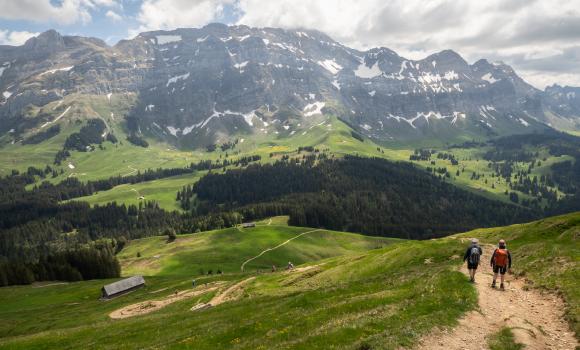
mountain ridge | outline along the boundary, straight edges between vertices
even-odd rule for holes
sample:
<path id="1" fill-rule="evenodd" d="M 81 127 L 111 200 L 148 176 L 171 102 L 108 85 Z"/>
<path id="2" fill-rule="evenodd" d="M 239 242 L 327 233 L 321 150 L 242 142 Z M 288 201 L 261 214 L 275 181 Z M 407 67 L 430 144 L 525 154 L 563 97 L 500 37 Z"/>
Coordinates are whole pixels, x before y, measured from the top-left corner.
<path id="1" fill-rule="evenodd" d="M 406 59 L 390 49 L 382 47 L 361 51 L 344 46 L 320 31 L 230 26 L 214 23 L 201 28 L 182 28 L 173 30 L 144 32 L 129 40 L 122 40 L 110 47 L 100 39 L 61 35 L 53 29 L 30 39 L 21 47 L 0 47 L 0 88 L 3 92 L 0 104 L 1 134 L 15 128 L 17 134 L 27 106 L 43 106 L 73 93 L 104 95 L 130 92 L 137 96 L 135 104 L 126 116 L 129 132 L 157 138 L 182 147 L 200 147 L 237 138 L 241 135 L 259 135 L 277 138 L 290 137 L 324 121 L 331 114 L 348 122 L 359 132 L 379 143 L 416 141 L 425 139 L 464 140 L 542 131 L 552 127 L 574 129 L 580 128 L 580 110 L 574 99 L 562 101 L 552 87 L 543 92 L 526 83 L 510 66 L 481 59 L 470 65 L 454 50 L 443 50 L 419 60 Z"/>

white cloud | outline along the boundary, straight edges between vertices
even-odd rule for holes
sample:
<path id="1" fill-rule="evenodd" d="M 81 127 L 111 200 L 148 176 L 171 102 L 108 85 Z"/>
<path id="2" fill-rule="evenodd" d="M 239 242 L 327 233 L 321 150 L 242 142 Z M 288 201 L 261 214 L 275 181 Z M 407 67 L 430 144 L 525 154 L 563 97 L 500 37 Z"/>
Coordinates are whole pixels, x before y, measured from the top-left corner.
<path id="1" fill-rule="evenodd" d="M 0 45 L 6 45 L 19 46 L 25 43 L 25 41 L 32 37 L 36 36 L 40 33 L 35 33 L 24 31 L 14 31 L 0 30 Z"/>
<path id="2" fill-rule="evenodd" d="M 214 21 L 222 15 L 224 5 L 232 2 L 232 0 L 144 0 L 137 15 L 137 19 L 140 24 L 139 28 L 133 31 L 134 34 L 143 31 L 163 29 L 173 29 L 181 27 L 199 27 Z"/>
<path id="3" fill-rule="evenodd" d="M 28 20 L 38 22 L 56 22 L 62 24 L 68 25 L 80 22 L 85 23 L 90 22 L 92 18 L 91 11 L 104 7 L 120 6 L 117 0 L 63 0 L 58 3 L 48 0 L 0 0 L 0 18 L 11 20 Z"/>
<path id="4" fill-rule="evenodd" d="M 115 12 L 111 10 L 108 10 L 106 13 L 106 17 L 110 19 L 115 22 L 117 22 L 121 21 L 123 17 Z"/>

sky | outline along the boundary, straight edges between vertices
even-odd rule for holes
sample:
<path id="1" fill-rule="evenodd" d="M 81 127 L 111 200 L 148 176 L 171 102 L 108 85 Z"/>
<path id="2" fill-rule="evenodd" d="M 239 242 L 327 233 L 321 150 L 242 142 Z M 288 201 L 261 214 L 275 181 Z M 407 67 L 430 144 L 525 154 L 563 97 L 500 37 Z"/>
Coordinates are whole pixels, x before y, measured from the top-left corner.
<path id="1" fill-rule="evenodd" d="M 345 0 L 0 0 L 0 45 L 21 45 L 29 38 L 49 29 L 55 29 L 64 35 L 78 35 L 98 37 L 112 45 L 122 39 L 131 38 L 143 31 L 184 27 L 200 27 L 213 22 L 261 27 L 303 28 L 320 30 L 345 45 L 363 50 L 381 46 L 387 47 L 410 59 L 420 59 L 432 53 L 447 49 L 456 50 L 471 64 L 480 58 L 508 63 L 526 80 L 538 88 L 553 84 L 580 86 L 580 0 Z"/>

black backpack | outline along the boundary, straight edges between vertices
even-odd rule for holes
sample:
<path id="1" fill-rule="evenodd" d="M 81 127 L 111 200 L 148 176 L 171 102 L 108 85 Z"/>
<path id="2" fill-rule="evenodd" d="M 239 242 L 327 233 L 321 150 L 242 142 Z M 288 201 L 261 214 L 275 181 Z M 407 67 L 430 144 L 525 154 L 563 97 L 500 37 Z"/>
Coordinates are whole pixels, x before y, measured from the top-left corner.
<path id="1" fill-rule="evenodd" d="M 473 246 L 470 251 L 469 260 L 470 264 L 474 265 L 479 264 L 480 258 L 479 246 Z"/>

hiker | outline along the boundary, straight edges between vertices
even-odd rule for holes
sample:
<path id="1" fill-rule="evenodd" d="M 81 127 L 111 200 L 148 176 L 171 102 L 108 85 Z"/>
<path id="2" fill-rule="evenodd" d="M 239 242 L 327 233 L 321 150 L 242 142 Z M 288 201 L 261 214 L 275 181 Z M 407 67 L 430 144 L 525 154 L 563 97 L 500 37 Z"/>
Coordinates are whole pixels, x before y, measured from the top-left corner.
<path id="1" fill-rule="evenodd" d="M 271 272 L 276 272 L 277 268 L 276 270 L 276 265 L 272 265 Z"/>
<path id="2" fill-rule="evenodd" d="M 463 261 L 467 261 L 468 268 L 470 277 L 470 282 L 475 283 L 475 274 L 479 264 L 480 258 L 482 254 L 482 249 L 479 245 L 477 239 L 473 238 L 471 241 L 471 245 L 466 250 Z"/>
<path id="3" fill-rule="evenodd" d="M 504 291 L 504 280 L 505 274 L 509 269 L 511 272 L 511 267 L 512 261 L 510 252 L 507 249 L 505 240 L 501 239 L 498 244 L 498 248 L 495 249 L 492 255 L 491 259 L 490 264 L 493 269 L 494 275 L 492 284 L 492 288 L 496 288 L 496 281 L 499 273 L 501 276 L 501 280 L 500 289 Z"/>
<path id="4" fill-rule="evenodd" d="M 294 264 L 293 266 L 292 262 L 288 262 L 287 269 L 288 270 L 293 270 L 294 268 Z"/>

